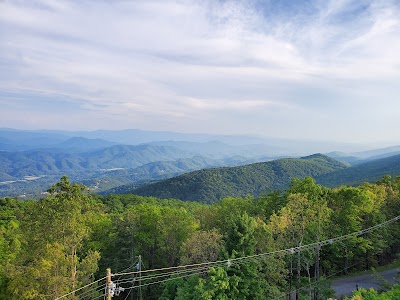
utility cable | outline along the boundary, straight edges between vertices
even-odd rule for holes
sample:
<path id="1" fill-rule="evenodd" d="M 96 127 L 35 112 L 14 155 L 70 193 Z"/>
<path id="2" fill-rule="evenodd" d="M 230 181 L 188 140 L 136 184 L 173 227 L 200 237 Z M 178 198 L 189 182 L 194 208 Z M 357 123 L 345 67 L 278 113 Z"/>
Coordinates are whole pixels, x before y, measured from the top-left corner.
<path id="1" fill-rule="evenodd" d="M 264 256 L 273 256 L 279 254 L 291 254 L 302 251 L 306 249 L 311 249 L 318 245 L 323 246 L 335 243 L 339 241 L 345 240 L 351 237 L 356 237 L 364 234 L 399 220 L 400 216 L 396 217 L 384 222 L 371 227 L 344 235 L 305 245 L 290 248 L 264 253 L 247 256 L 212 262 L 207 262 L 194 264 L 163 268 L 146 270 L 141 272 L 142 274 L 145 273 L 156 272 L 170 270 L 174 270 L 195 267 L 223 263 L 234 262 L 246 259 L 252 258 L 256 258 Z M 137 274 L 140 272 L 136 271 L 135 272 L 119 273 L 113 274 L 113 276 L 128 275 L 133 274 Z"/>
<path id="2" fill-rule="evenodd" d="M 95 281 L 84 286 L 74 290 L 66 294 L 59 297 L 55 298 L 55 300 L 61 299 L 83 289 L 96 283 L 106 279 L 108 277 L 105 277 L 101 278 Z"/>
<path id="3" fill-rule="evenodd" d="M 354 237 L 359 236 L 394 222 L 400 219 L 400 215 L 396 217 L 384 222 L 368 228 L 348 234 L 325 240 L 305 245 L 259 254 L 248 256 L 217 261 L 213 262 L 209 262 L 173 267 L 155 269 L 151 269 L 143 272 L 143 273 L 147 273 L 160 271 L 175 270 L 161 274 L 143 276 L 142 280 L 146 279 L 147 280 L 170 276 L 175 274 L 179 274 L 179 269 L 187 270 L 187 272 L 191 272 L 188 270 L 197 270 L 202 268 L 206 269 L 224 264 L 240 264 L 250 260 L 257 260 L 261 258 L 265 258 L 270 256 L 274 256 L 278 254 L 286 255 L 287 254 L 292 254 L 306 250 L 310 249 L 314 249 L 318 245 L 323 246 L 328 245 Z M 166 281 L 167 280 L 163 280 L 153 283 L 148 283 L 134 287 L 139 287 Z M 121 275 L 137 274 L 139 272 L 127 272 L 129 273 L 118 274 L 114 274 L 114 276 Z M 196 273 L 187 276 L 195 275 L 198 272 L 194 272 Z M 180 277 L 186 277 L 185 275 Z M 193 268 L 195 267 L 199 269 Z M 202 273 L 206 271 L 202 271 Z"/>
<path id="4" fill-rule="evenodd" d="M 341 273 L 347 269 L 348 269 L 355 266 L 360 264 L 362 262 L 357 262 L 339 271 L 333 273 L 317 281 L 306 285 L 298 289 L 300 291 L 301 290 L 303 290 L 307 288 L 310 288 L 320 283 L 325 281 L 334 276 Z M 291 296 L 297 289 L 294 289 L 276 298 L 273 299 L 275 300 L 281 299 L 283 298 L 290 295 Z"/>
<path id="5" fill-rule="evenodd" d="M 186 265 L 154 269 L 142 271 L 124 272 L 112 274 L 112 276 L 134 275 L 175 270 L 175 271 L 164 273 L 162 277 L 171 276 L 171 274 L 178 273 L 177 270 L 188 269 L 198 267 L 205 267 L 205 269 L 222 264 L 229 264 L 238 263 L 242 261 L 244 262 L 251 259 L 256 259 L 283 254 L 281 255 L 291 254 L 313 248 L 318 245 L 323 246 L 331 244 L 364 234 L 399 220 L 400 216 L 396 216 L 396 217 L 384 222 L 368 228 L 355 232 L 325 240 L 305 245 L 269 252 L 224 260 Z M 56 300 L 61 299 L 107 278 L 104 277 L 55 299 Z M 134 287 L 126 288 L 129 289 L 164 282 L 169 280 L 187 277 L 197 274 L 196 271 L 195 273 L 179 277 L 166 279 L 161 281 L 148 283 Z M 157 274 L 153 276 L 147 275 L 147 278 L 156 278 Z M 203 273 L 206 271 L 202 271 L 199 273 Z M 144 277 L 142 276 L 142 281 Z"/>
<path id="6" fill-rule="evenodd" d="M 175 277 L 169 278 L 162 280 L 154 282 L 152 282 L 140 285 L 141 286 L 137 286 L 126 288 L 125 289 L 125 290 L 132 289 L 140 287 L 148 286 L 150 285 L 162 283 L 173 280 L 190 277 L 190 276 L 199 275 L 203 273 L 206 273 L 207 270 L 202 271 L 198 272 L 192 274 L 180 276 L 181 277 Z"/>
<path id="7" fill-rule="evenodd" d="M 85 291 L 77 296 L 80 296 L 78 297 L 84 299 L 89 296 L 93 295 L 94 293 L 99 292 L 105 288 L 106 286 L 106 284 L 104 284 L 97 287 L 98 288 L 93 288 L 89 290 Z M 88 298 L 91 299 L 91 298 L 92 297 Z"/>

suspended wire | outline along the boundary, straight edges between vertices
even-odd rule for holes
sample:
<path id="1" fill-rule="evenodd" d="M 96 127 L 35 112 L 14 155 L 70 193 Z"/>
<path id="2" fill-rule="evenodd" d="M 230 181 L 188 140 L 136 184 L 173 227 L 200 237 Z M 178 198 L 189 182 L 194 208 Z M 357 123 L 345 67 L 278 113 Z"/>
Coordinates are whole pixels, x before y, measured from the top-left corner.
<path id="1" fill-rule="evenodd" d="M 176 272 L 170 273 L 158 274 L 153 276 L 149 276 L 144 278 L 142 276 L 141 281 L 147 281 L 165 277 L 168 277 L 180 275 L 188 273 L 192 273 L 200 271 L 202 271 L 210 269 L 210 267 L 208 266 L 203 266 L 205 267 L 193 268 L 194 269 L 181 270 Z M 132 277 L 134 278 L 129 278 L 122 280 L 118 281 L 115 282 L 119 284 L 128 283 L 134 281 L 139 281 L 138 277 Z"/>
<path id="2" fill-rule="evenodd" d="M 57 298 L 54 299 L 56 300 L 61 299 L 83 289 L 96 283 L 106 279 L 108 277 L 105 277 L 101 278 L 95 281 L 84 286 L 74 290 L 68 293 Z"/>
<path id="3" fill-rule="evenodd" d="M 125 298 L 123 299 L 126 300 L 127 300 L 133 289 L 133 286 L 129 291 L 129 292 Z"/>
<path id="4" fill-rule="evenodd" d="M 93 299 L 94 294 L 106 288 L 107 286 L 104 282 L 102 285 L 95 288 L 95 287 L 86 291 L 84 291 L 78 295 L 80 298 L 85 299 Z M 132 268 L 137 265 L 137 262 L 134 262 L 133 264 L 121 271 L 122 272 L 124 272 Z M 103 296 L 104 294 L 103 292 L 101 296 Z M 101 297 L 100 296 L 95 298 L 94 299 Z"/>
<path id="5" fill-rule="evenodd" d="M 132 265 L 120 272 L 124 272 L 128 270 L 133 267 L 138 266 L 136 265 L 140 262 L 136 261 L 132 264 Z M 122 276 L 118 276 L 120 277 L 113 282 L 117 282 L 125 275 L 120 275 Z"/>
<path id="6" fill-rule="evenodd" d="M 193 273 L 176 278 L 178 278 L 195 275 L 197 270 L 205 269 L 200 273 L 204 273 L 207 269 L 225 264 L 239 264 L 244 263 L 250 260 L 254 260 L 256 261 L 261 258 L 266 258 L 270 256 L 274 256 L 280 254 L 284 255 L 296 253 L 315 248 L 317 245 L 324 246 L 348 239 L 352 237 L 356 237 L 372 231 L 376 229 L 387 225 L 400 219 L 400 215 L 389 220 L 371 227 L 344 235 L 329 239 L 305 245 L 259 254 L 248 256 L 217 261 L 213 262 L 209 262 L 173 267 L 154 269 L 143 271 L 144 273 L 174 270 L 176 271 L 171 271 L 160 274 L 148 275 L 141 277 L 143 281 L 176 275 L 180 275 L 183 272 Z M 157 282 L 147 283 L 136 286 L 135 288 L 157 283 L 164 282 L 170 279 L 166 279 Z M 127 272 L 129 273 L 118 274 L 114 274 L 114 276 L 121 275 L 137 274 L 140 272 Z"/>
<path id="7" fill-rule="evenodd" d="M 376 229 L 387 225 L 400 219 L 400 216 L 397 217 L 371 227 L 344 235 L 309 244 L 270 252 L 241 257 L 224 260 L 217 261 L 213 262 L 207 262 L 194 264 L 163 268 L 146 270 L 140 272 L 143 273 L 158 272 L 163 271 L 174 270 L 211 265 L 219 264 L 224 263 L 231 263 L 243 260 L 252 258 L 256 258 L 266 256 L 274 256 L 278 254 L 291 254 L 305 250 L 313 248 L 318 245 L 323 246 L 335 243 L 340 241 L 345 240 L 351 237 L 356 237 L 364 234 Z M 134 274 L 139 274 L 139 270 L 134 272 L 120 273 L 113 274 L 113 276 L 118 276 Z"/>
<path id="8" fill-rule="evenodd" d="M 155 284 L 163 283 L 169 281 L 175 280 L 183 278 L 185 278 L 196 275 L 201 275 L 199 274 L 205 273 L 208 271 L 206 270 L 204 271 L 196 272 L 191 274 L 185 275 L 178 277 L 173 277 L 166 279 L 154 282 L 152 282 L 144 284 L 137 286 L 126 288 L 125 289 L 125 290 L 138 288 L 141 287 L 147 286 Z"/>
<path id="9" fill-rule="evenodd" d="M 138 262 L 139 261 L 134 261 L 134 263 L 125 269 L 121 271 L 122 272 L 120 273 L 125 272 L 130 269 L 136 266 L 137 266 Z M 115 276 L 117 276 L 116 274 Z"/>
<path id="10" fill-rule="evenodd" d="M 315 243 L 276 251 L 249 256 L 213 262 L 195 264 L 183 266 L 167 268 L 149 270 L 142 272 L 146 273 L 150 271 L 168 270 L 175 269 L 175 271 L 158 274 L 142 276 L 140 280 L 145 282 L 145 283 L 127 288 L 124 290 L 130 289 L 129 295 L 132 289 L 163 283 L 169 281 L 201 274 L 206 273 L 210 268 L 219 266 L 237 264 L 239 265 L 251 260 L 257 261 L 262 258 L 266 258 L 268 256 L 279 254 L 292 254 L 306 250 L 315 248 L 316 244 L 322 246 L 332 244 L 339 241 L 345 240 L 351 237 L 356 237 L 364 234 L 398 220 L 400 216 L 397 217 L 382 223 L 363 230 L 326 240 Z M 138 281 L 138 277 L 134 277 L 121 280 L 117 280 L 116 283 L 120 284 Z M 126 276 L 126 274 L 136 275 L 140 272 L 129 272 L 123 275 L 119 274 L 113 274 L 115 275 Z M 342 270 L 327 276 L 323 281 L 343 271 Z M 311 287 L 322 281 L 320 280 L 311 284 L 301 288 Z M 166 277 L 170 277 L 159 281 L 147 282 L 145 281 L 153 280 Z M 346 268 L 351 268 L 355 264 Z M 181 268 L 185 267 L 185 269 Z"/>
<path id="11" fill-rule="evenodd" d="M 141 276 L 141 280 L 147 280 L 174 275 L 180 275 L 182 271 L 188 270 L 186 271 L 192 270 L 192 274 L 184 275 L 183 276 L 170 278 L 159 281 L 147 283 L 132 287 L 126 288 L 127 289 L 131 289 L 156 284 L 168 281 L 204 273 L 210 268 L 225 264 L 229 265 L 235 263 L 240 264 L 252 259 L 257 260 L 260 258 L 265 258 L 271 256 L 291 254 L 314 248 L 318 245 L 323 246 L 331 244 L 364 234 L 399 220 L 400 216 L 396 216 L 396 217 L 384 222 L 368 228 L 355 232 L 325 240 L 305 245 L 269 252 L 224 260 L 186 265 L 162 268 L 146 270 L 142 271 L 124 272 L 112 274 L 112 276 L 139 275 L 157 272 L 164 272 L 166 273 L 151 275 Z M 91 283 L 57 298 L 55 300 L 61 299 L 76 292 L 103 280 L 106 279 L 106 276 Z M 197 270 L 197 272 L 193 272 L 193 270 Z"/>
<path id="12" fill-rule="evenodd" d="M 332 277 L 336 275 L 341 273 L 346 270 L 357 265 L 361 264 L 361 262 L 357 262 L 339 271 L 333 273 L 327 276 L 326 276 L 319 280 L 306 285 L 298 289 L 292 289 L 291 291 L 284 294 L 274 299 L 275 300 L 281 299 L 287 296 L 291 296 L 294 292 L 307 289 L 319 284 L 320 283 L 327 280 Z"/>
<path id="13" fill-rule="evenodd" d="M 103 284 L 97 287 L 98 288 L 93 288 L 90 290 L 84 291 L 84 292 L 79 294 L 78 296 L 81 298 L 83 297 L 83 299 L 89 296 L 92 296 L 94 293 L 99 292 L 105 288 L 106 286 L 106 284 Z M 91 299 L 90 297 L 89 299 Z"/>
<path id="14" fill-rule="evenodd" d="M 105 290 L 103 294 L 98 296 L 94 298 L 90 298 L 91 300 L 95 300 L 100 298 L 103 297 L 103 300 L 107 299 L 106 298 L 105 294 L 106 296 L 106 292 Z"/>
<path id="15" fill-rule="evenodd" d="M 174 272 L 169 272 L 158 274 L 142 276 L 140 281 L 147 281 L 165 277 L 168 277 L 180 275 L 187 273 L 198 273 L 198 271 L 203 271 L 207 270 L 211 268 L 222 266 L 229 266 L 233 264 L 228 259 L 228 263 L 224 262 L 219 263 L 211 265 L 207 265 L 199 267 L 187 269 L 172 271 Z M 120 284 L 132 282 L 134 280 L 138 281 L 138 277 L 131 277 L 115 281 L 113 282 Z M 236 264 L 240 264 L 246 262 L 250 260 L 258 260 L 253 258 L 249 258 L 235 263 Z"/>
<path id="16" fill-rule="evenodd" d="M 197 267 L 184 269 L 172 271 L 173 272 L 167 272 L 163 273 L 153 274 L 142 276 L 140 278 L 142 281 L 145 280 L 162 277 L 167 276 L 189 272 L 195 271 L 197 270 L 201 270 L 205 268 L 210 268 L 210 266 L 206 265 L 207 266 L 203 266 Z M 129 277 L 131 278 L 127 278 L 114 281 L 115 282 L 117 283 L 118 282 L 135 279 L 136 278 L 137 279 L 140 277 Z M 220 263 L 219 265 L 226 264 L 224 263 Z M 132 275 L 136 275 L 138 274 L 134 274 Z M 126 276 L 128 275 L 123 275 Z"/>
<path id="17" fill-rule="evenodd" d="M 171 272 L 169 272 L 158 274 L 142 276 L 141 279 L 143 281 L 147 281 L 165 277 L 168 277 L 180 275 L 187 273 L 195 273 L 199 271 L 203 271 L 208 270 L 211 268 L 220 267 L 225 266 L 223 267 L 234 265 L 234 264 L 239 265 L 248 261 L 257 261 L 259 260 L 251 257 L 250 258 L 242 260 L 238 262 L 232 263 L 228 260 L 228 262 L 223 262 L 211 265 L 207 265 L 199 267 L 188 269 L 179 270 Z M 128 283 L 134 281 L 138 281 L 138 277 L 129 277 L 131 278 L 126 278 L 115 281 L 114 282 L 119 284 Z"/>

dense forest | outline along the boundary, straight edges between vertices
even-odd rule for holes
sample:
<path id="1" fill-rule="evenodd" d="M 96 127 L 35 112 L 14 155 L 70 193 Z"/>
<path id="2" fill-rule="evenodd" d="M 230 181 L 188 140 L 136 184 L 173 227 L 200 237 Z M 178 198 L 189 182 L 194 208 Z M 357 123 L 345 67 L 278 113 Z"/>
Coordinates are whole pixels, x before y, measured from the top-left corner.
<path id="1" fill-rule="evenodd" d="M 213 203 L 226 196 L 244 197 L 249 194 L 257 197 L 264 193 L 275 190 L 284 190 L 288 188 L 293 178 L 302 178 L 309 176 L 314 177 L 317 183 L 331 188 L 343 185 L 359 185 L 365 182 L 375 182 L 387 174 L 396 178 L 400 173 L 400 155 L 396 155 L 362 163 L 351 167 L 321 153 L 299 158 L 288 158 L 234 167 L 208 169 L 186 173 L 176 177 L 145 185 L 135 189 L 128 185 L 109 190 L 114 193 L 125 193 L 129 192 L 144 196 L 152 196 L 160 198 L 171 198 L 209 203 Z"/>
<path id="2" fill-rule="evenodd" d="M 160 198 L 172 198 L 210 203 L 216 202 L 222 198 L 229 196 L 233 196 L 244 197 L 249 194 L 255 196 L 275 190 L 284 190 L 289 187 L 290 183 L 293 178 L 303 178 L 307 176 L 315 177 L 324 174 L 328 174 L 337 170 L 347 169 L 346 165 L 336 160 L 321 154 L 316 154 L 300 158 L 286 158 L 234 167 L 227 167 L 201 170 L 192 172 L 141 187 L 132 191 L 135 194 L 146 196 L 154 196 Z"/>
<path id="3" fill-rule="evenodd" d="M 65 176 L 49 190 L 49 197 L 35 200 L 0 199 L 0 299 L 99 299 L 105 296 L 106 269 L 111 268 L 115 299 L 136 299 L 139 295 L 144 299 L 286 299 L 288 294 L 296 294 L 301 299 L 326 299 L 333 295 L 328 283 L 330 277 L 387 263 L 395 258 L 400 249 L 400 229 L 396 218 L 400 210 L 400 177 L 393 178 L 386 176 L 374 184 L 366 183 L 356 187 L 329 188 L 316 184 L 313 178 L 294 179 L 285 192 L 274 191 L 257 197 L 248 196 L 241 198 L 228 197 L 211 204 L 138 196 L 133 194 L 101 196 L 93 194 L 83 185 L 71 182 Z M 399 293 L 394 289 L 390 293 Z"/>

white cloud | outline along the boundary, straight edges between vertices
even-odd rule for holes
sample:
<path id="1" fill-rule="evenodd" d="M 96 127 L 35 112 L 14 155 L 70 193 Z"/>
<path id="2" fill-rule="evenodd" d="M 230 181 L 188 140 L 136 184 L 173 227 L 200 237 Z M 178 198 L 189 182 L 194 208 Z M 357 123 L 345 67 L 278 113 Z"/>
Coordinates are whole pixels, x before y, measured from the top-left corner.
<path id="1" fill-rule="evenodd" d="M 0 2 L 0 63 L 3 67 L 0 73 L 0 90 L 23 94 L 27 92 L 47 95 L 62 96 L 88 114 L 104 118 L 109 114 L 120 119 L 115 123 L 122 127 L 139 127 L 157 129 L 154 119 L 174 130 L 183 128 L 187 131 L 215 130 L 198 124 L 213 117 L 218 117 L 224 126 L 241 131 L 254 113 L 253 123 L 258 120 L 260 128 L 270 128 L 273 120 L 300 120 L 307 124 L 311 115 L 325 116 L 315 121 L 342 119 L 342 123 L 348 125 L 351 116 L 339 116 L 344 104 L 355 114 L 360 103 L 364 103 L 364 114 L 374 114 L 376 104 L 382 96 L 387 104 L 399 109 L 396 98 L 400 88 L 393 84 L 400 76 L 400 7 L 396 1 L 362 2 L 353 0 L 331 1 L 316 1 L 311 3 L 314 13 L 308 16 L 308 9 L 292 11 L 290 7 L 281 15 L 267 12 L 275 3 L 265 4 L 265 12 L 250 1 L 58 1 L 32 0 L 26 1 Z M 277 132 L 267 132 L 272 135 L 297 135 L 306 129 L 300 125 Z M 325 135 L 322 122 L 314 137 Z M 70 125 L 84 127 L 85 119 Z M 103 122 L 96 121 L 92 126 L 103 127 Z M 332 128 L 328 134 L 340 136 Z M 34 99 L 40 107 L 40 96 Z M 339 126 L 338 131 L 348 129 Z"/>

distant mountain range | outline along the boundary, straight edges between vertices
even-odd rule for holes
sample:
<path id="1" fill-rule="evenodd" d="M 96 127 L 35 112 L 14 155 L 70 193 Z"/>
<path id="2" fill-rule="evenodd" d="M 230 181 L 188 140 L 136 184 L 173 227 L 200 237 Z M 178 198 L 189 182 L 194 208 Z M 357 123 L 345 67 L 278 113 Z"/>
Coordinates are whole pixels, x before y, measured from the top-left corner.
<path id="1" fill-rule="evenodd" d="M 399 154 L 400 154 L 400 146 L 393 146 L 389 147 L 371 150 L 351 153 L 335 152 L 325 154 L 340 161 L 348 163 L 351 165 L 355 165 L 380 159 L 385 158 Z"/>
<path id="2" fill-rule="evenodd" d="M 17 177 L 28 176 L 51 175 L 51 174 L 96 171 L 119 168 L 135 168 L 151 162 L 160 161 L 169 161 L 184 158 L 188 158 L 194 155 L 172 147 L 156 146 L 146 145 L 136 146 L 116 145 L 104 149 L 96 150 L 91 152 L 75 153 L 54 152 L 50 150 L 37 150 L 13 152 L 0 151 L 0 167 L 1 173 L 5 173 L 9 176 Z"/>
<path id="3" fill-rule="evenodd" d="M 333 187 L 343 185 L 357 185 L 361 184 L 365 182 L 375 182 L 381 179 L 385 175 L 389 175 L 393 177 L 400 176 L 400 154 L 397 155 L 383 158 L 356 165 L 346 169 L 336 171 L 316 177 L 318 183 L 329 187 Z"/>
<path id="4" fill-rule="evenodd" d="M 187 147 L 196 148 L 200 151 L 207 149 L 207 153 L 213 147 L 218 147 L 212 151 L 218 150 L 219 154 L 224 153 L 224 149 L 230 151 L 225 156 L 231 156 L 233 151 L 237 155 L 241 155 L 246 147 L 260 152 L 264 151 L 263 155 L 274 156 L 292 156 L 320 152 L 327 152 L 335 150 L 348 151 L 360 151 L 366 147 L 362 145 L 343 143 L 337 143 L 321 141 L 293 140 L 269 137 L 237 135 L 193 134 L 162 131 L 148 131 L 136 129 L 116 130 L 76 131 L 44 130 L 20 130 L 5 128 L 0 128 L 0 150 L 12 151 L 16 151 L 49 148 L 58 148 L 60 144 L 71 138 L 79 137 L 94 140 L 101 140 L 115 144 L 134 145 L 154 143 L 169 143 L 168 146 L 173 146 L 179 148 L 183 148 Z M 231 149 L 237 146 L 246 146 L 236 152 Z M 216 145 L 206 145 L 210 143 L 216 142 Z M 176 142 L 180 142 L 176 145 L 171 145 Z M 77 142 L 74 147 L 78 146 Z"/>
<path id="5" fill-rule="evenodd" d="M 328 167 L 327 157 L 318 155 L 306 158 L 278 159 L 283 158 L 296 157 L 307 149 L 316 148 L 328 149 L 327 144 L 269 138 L 199 134 L 190 134 L 136 130 L 125 130 L 109 131 L 105 130 L 72 132 L 66 131 L 26 131 L 11 129 L 0 129 L 0 196 L 39 195 L 46 190 L 63 175 L 68 175 L 71 180 L 84 183 L 98 193 L 119 193 L 132 191 L 141 188 L 138 192 L 144 191 L 147 185 L 192 171 L 203 170 L 196 173 L 186 174 L 178 178 L 198 178 L 192 174 L 202 174 L 201 184 L 208 180 L 212 184 L 218 184 L 220 190 L 214 193 L 203 187 L 201 199 L 210 198 L 205 201 L 215 201 L 218 197 L 232 193 L 232 195 L 255 194 L 273 189 L 285 188 L 292 177 L 315 176 L 323 183 L 330 186 L 343 183 L 357 183 L 366 178 L 379 179 L 380 174 L 397 174 L 397 169 L 390 170 L 390 165 L 398 165 L 395 159 L 380 163 L 380 159 L 400 154 L 400 146 L 354 152 L 329 152 L 331 167 Z M 248 165 L 261 161 L 272 168 L 251 165 L 231 171 L 225 167 Z M 185 193 L 186 199 L 196 185 L 192 183 Z M 215 183 L 208 176 L 212 173 L 219 174 Z M 228 188 L 223 181 L 235 178 Z M 342 145 L 347 147 L 335 149 L 351 149 L 354 145 Z M 363 172 L 364 168 L 370 168 L 368 174 Z M 365 165 L 368 161 L 377 164 Z M 182 189 L 186 189 L 186 183 L 182 184 Z M 255 186 L 247 188 L 254 181 Z M 331 145 L 329 149 L 340 145 Z M 249 176 L 247 172 L 256 172 Z M 362 169 L 355 169 L 358 164 Z M 210 170 L 201 169 L 219 168 Z"/>
<path id="6" fill-rule="evenodd" d="M 25 133 L 10 131 L 3 135 L 10 137 L 1 140 L 7 144 L 0 152 L 0 196 L 15 196 L 42 192 L 46 190 L 63 175 L 68 175 L 71 179 L 85 183 L 97 191 L 101 191 L 129 183 L 135 187 L 145 183 L 172 177 L 186 172 L 210 167 L 238 165 L 272 158 L 265 156 L 242 156 L 236 155 L 229 157 L 228 154 L 235 154 L 232 146 L 228 146 L 219 142 L 207 142 L 207 146 L 203 152 L 202 143 L 182 142 L 176 142 L 176 145 L 185 145 L 180 149 L 169 145 L 174 145 L 174 142 L 134 145 L 115 145 L 115 143 L 99 139 L 91 139 L 80 137 L 74 137 L 61 141 L 58 134 L 55 140 L 57 142 L 44 141 L 42 135 L 34 134 L 35 139 Z M 210 157 L 198 155 L 206 151 Z M 226 154 L 222 153 L 220 149 L 227 149 Z M 4 149 L 19 149 L 10 152 Z M 22 151 L 24 149 L 31 148 L 35 149 Z M 239 153 L 244 152 L 240 148 Z"/>

